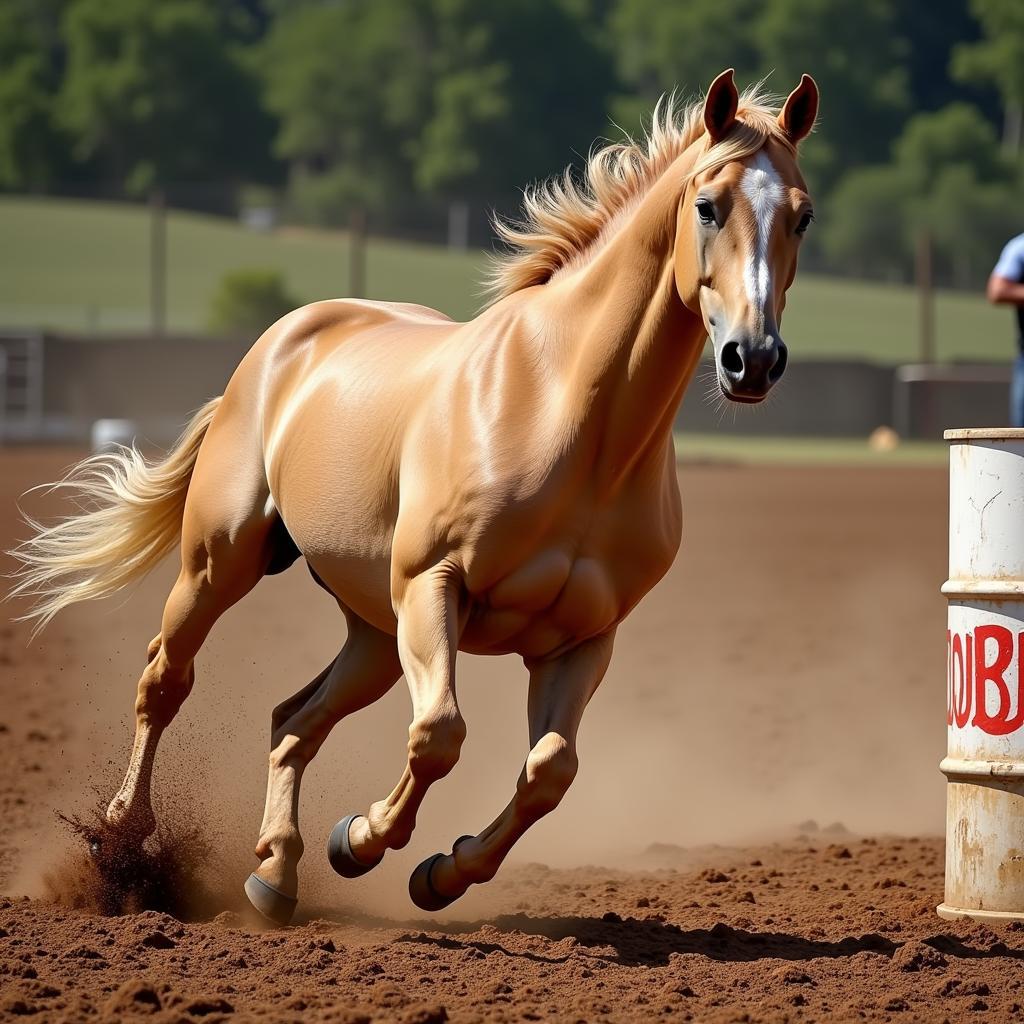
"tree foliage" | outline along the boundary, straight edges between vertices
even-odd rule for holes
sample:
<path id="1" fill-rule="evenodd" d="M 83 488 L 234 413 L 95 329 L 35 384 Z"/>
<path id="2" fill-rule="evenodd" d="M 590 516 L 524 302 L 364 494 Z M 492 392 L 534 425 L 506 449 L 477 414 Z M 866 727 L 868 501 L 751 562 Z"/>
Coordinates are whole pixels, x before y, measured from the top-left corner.
<path id="1" fill-rule="evenodd" d="M 989 82 L 995 85 L 1001 94 L 1006 113 L 1006 134 L 1010 149 L 1019 149 L 1022 141 L 1021 117 L 1024 106 L 1024 5 L 1018 0 L 971 0 L 971 8 L 982 28 L 983 38 L 978 42 L 961 45 L 955 52 L 953 66 L 954 74 L 967 81 Z"/>
<path id="2" fill-rule="evenodd" d="M 63 140 L 55 122 L 55 93 L 59 83 L 57 62 L 60 45 L 58 27 L 63 0 L 0 0 L 0 188 L 37 191 L 54 182 L 67 166 L 62 156 Z"/>
<path id="3" fill-rule="evenodd" d="M 861 168 L 846 175 L 832 195 L 830 205 L 835 214 L 824 232 L 824 245 L 833 262 L 865 276 L 906 277 L 911 269 L 915 243 L 925 233 L 936 251 L 941 277 L 965 285 L 984 275 L 1006 236 L 1024 225 L 1024 210 L 1018 202 L 1017 168 L 1000 151 L 994 127 L 976 107 L 956 102 L 937 111 L 919 114 L 909 120 L 893 146 L 889 163 Z"/>
<path id="4" fill-rule="evenodd" d="M 765 68 L 772 71 L 771 83 L 782 92 L 788 91 L 804 71 L 813 74 L 822 93 L 818 132 L 806 149 L 806 171 L 817 187 L 830 188 L 843 173 L 857 166 L 884 158 L 888 146 L 910 109 L 909 85 L 903 62 L 910 43 L 895 30 L 895 5 L 887 0 L 777 0 L 763 5 L 756 29 Z"/>
<path id="5" fill-rule="evenodd" d="M 637 133 L 661 93 L 677 90 L 684 95 L 697 95 L 725 67 L 735 67 L 740 81 L 756 79 L 762 71 L 754 32 L 757 13 L 762 5 L 754 0 L 692 0 L 686 3 L 666 4 L 659 0 L 615 0 L 608 19 L 609 35 L 614 42 L 616 66 L 623 90 L 616 99 L 614 112 L 617 122 L 630 133 Z"/>
<path id="6" fill-rule="evenodd" d="M 490 8 L 485 18 L 472 0 L 394 0 L 386 4 L 368 0 L 352 0 L 345 4 L 310 2 L 285 9 L 275 24 L 264 47 L 267 104 L 280 121 L 276 152 L 292 163 L 300 189 L 340 208 L 357 202 L 378 209 L 411 192 L 440 195 L 454 193 L 494 198 L 551 170 L 551 156 L 585 146 L 603 129 L 612 77 L 610 61 L 594 37 L 582 30 L 570 7 L 555 0 L 525 0 Z"/>
<path id="7" fill-rule="evenodd" d="M 258 166 L 266 147 L 266 126 L 250 75 L 223 37 L 216 9 L 200 0 L 76 0 L 68 6 L 63 25 L 68 65 L 59 99 L 62 123 L 74 139 L 76 154 L 83 160 L 94 160 L 109 174 L 123 181 L 130 191 L 141 191 L 156 185 L 207 178 L 243 178 L 254 162 Z"/>

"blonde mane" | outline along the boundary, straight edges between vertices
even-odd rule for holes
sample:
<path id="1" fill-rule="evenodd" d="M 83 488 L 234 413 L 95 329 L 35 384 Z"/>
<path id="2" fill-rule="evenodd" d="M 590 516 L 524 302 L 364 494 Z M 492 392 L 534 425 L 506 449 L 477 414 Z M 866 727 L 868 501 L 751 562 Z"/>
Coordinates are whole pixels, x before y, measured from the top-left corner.
<path id="1" fill-rule="evenodd" d="M 678 157 L 705 133 L 702 98 L 677 108 L 674 94 L 658 100 L 646 138 L 609 144 L 591 151 L 581 180 L 568 167 L 563 174 L 525 190 L 522 220 L 511 221 L 495 218 L 494 229 L 507 249 L 494 257 L 485 281 L 486 294 L 494 302 L 522 289 L 547 282 L 558 271 L 591 252 L 614 217 L 642 197 Z M 707 147 L 692 169 L 691 175 L 749 156 L 761 149 L 769 139 L 776 139 L 793 152 L 793 147 L 778 125 L 778 99 L 765 91 L 761 82 L 741 93 L 736 124 L 721 142 Z"/>

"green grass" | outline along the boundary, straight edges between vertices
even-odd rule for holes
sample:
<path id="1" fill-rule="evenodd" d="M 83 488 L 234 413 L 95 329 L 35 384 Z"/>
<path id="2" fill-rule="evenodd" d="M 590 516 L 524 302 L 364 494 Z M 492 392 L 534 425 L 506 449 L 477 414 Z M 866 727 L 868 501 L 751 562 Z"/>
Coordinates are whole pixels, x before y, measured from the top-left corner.
<path id="1" fill-rule="evenodd" d="M 762 437 L 677 433 L 675 439 L 677 457 L 684 462 L 707 462 L 802 465 L 869 466 L 948 465 L 949 443 L 928 441 L 902 441 L 893 451 L 879 451 L 872 448 L 866 439 Z"/>
<path id="2" fill-rule="evenodd" d="M 146 328 L 148 321 L 149 213 L 142 207 L 104 202 L 0 197 L 0 326 L 40 326 L 75 329 Z M 203 330 L 211 296 L 224 272 L 239 267 L 276 267 L 284 273 L 290 290 L 305 300 L 344 295 L 348 290 L 349 248 L 345 233 L 285 230 L 271 233 L 254 232 L 226 219 L 172 211 L 168 218 L 168 321 L 173 330 Z M 917 300 L 913 289 L 804 275 L 792 287 L 785 320 L 785 336 L 794 357 L 862 358 L 891 363 L 917 359 Z M 370 297 L 422 302 L 461 319 L 472 315 L 480 300 L 479 282 L 485 259 L 482 253 L 452 253 L 443 248 L 374 240 L 368 250 L 367 290 Z M 936 304 L 937 350 L 940 359 L 1008 359 L 1012 351 L 1011 318 L 1006 310 L 990 308 L 980 296 L 939 292 Z"/>
<path id="3" fill-rule="evenodd" d="M 860 357 L 883 363 L 915 362 L 919 359 L 918 322 L 918 293 L 911 287 L 799 274 L 788 296 L 784 324 L 786 340 L 795 359 L 805 354 L 825 358 L 847 356 Z M 939 290 L 935 298 L 936 357 L 941 360 L 1010 360 L 1015 349 L 1011 311 L 989 305 L 981 295 Z"/>
<path id="4" fill-rule="evenodd" d="M 123 204 L 2 197 L 0 207 L 0 325 L 38 325 L 62 328 L 146 328 L 149 315 L 149 214 L 145 208 Z M 304 301 L 346 295 L 349 281 L 349 240 L 344 233 L 286 230 L 269 233 L 249 230 L 231 220 L 175 211 L 167 219 L 167 314 L 170 327 L 188 331 L 205 329 L 211 297 L 225 271 L 241 267 L 273 267 L 282 270 L 290 290 Z M 481 300 L 476 284 L 482 260 L 480 253 L 457 254 L 440 248 L 373 240 L 366 255 L 368 296 L 425 303 L 456 317 L 470 316 Z"/>

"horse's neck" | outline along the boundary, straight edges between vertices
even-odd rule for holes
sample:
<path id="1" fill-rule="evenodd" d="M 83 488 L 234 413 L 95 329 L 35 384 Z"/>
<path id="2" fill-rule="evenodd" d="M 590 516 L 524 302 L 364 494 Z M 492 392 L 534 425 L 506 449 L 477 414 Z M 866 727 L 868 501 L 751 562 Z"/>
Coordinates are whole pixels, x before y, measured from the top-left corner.
<path id="1" fill-rule="evenodd" d="M 612 485 L 648 456 L 664 464 L 664 452 L 680 400 L 700 358 L 705 331 L 701 319 L 682 305 L 673 275 L 676 223 L 683 169 L 673 164 L 588 264 L 559 276 L 545 288 L 554 329 L 567 346 L 566 372 L 581 420 L 582 432 L 595 447 L 598 475 Z"/>

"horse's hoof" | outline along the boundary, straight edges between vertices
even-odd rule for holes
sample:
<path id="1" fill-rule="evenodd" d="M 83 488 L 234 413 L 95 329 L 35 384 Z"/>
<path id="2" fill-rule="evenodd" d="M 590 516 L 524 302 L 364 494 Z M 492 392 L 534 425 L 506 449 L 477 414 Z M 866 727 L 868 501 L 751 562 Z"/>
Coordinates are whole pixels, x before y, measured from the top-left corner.
<path id="1" fill-rule="evenodd" d="M 297 899 L 286 895 L 252 872 L 246 881 L 244 888 L 247 898 L 256 911 L 276 926 L 285 926 L 290 922 L 297 906 Z"/>
<path id="2" fill-rule="evenodd" d="M 456 901 L 460 896 L 445 897 L 434 888 L 431 877 L 433 868 L 436 862 L 446 855 L 439 853 L 424 861 L 414 870 L 409 882 L 409 894 L 414 904 L 423 910 L 432 912 L 441 911 Z M 475 837 L 469 836 L 462 836 L 453 843 L 453 854 L 464 841 Z"/>
<path id="3" fill-rule="evenodd" d="M 416 906 L 425 911 L 436 912 L 444 909 L 457 899 L 443 896 L 433 887 L 431 876 L 435 863 L 446 855 L 438 853 L 424 861 L 416 868 L 410 878 L 409 885 L 409 894 L 411 899 Z"/>
<path id="4" fill-rule="evenodd" d="M 371 864 L 365 864 L 356 859 L 351 848 L 349 837 L 350 825 L 362 815 L 352 814 L 338 822 L 331 832 L 328 842 L 328 858 L 333 869 L 340 875 L 347 878 L 357 878 L 376 868 L 383 859 L 383 855 Z"/>

